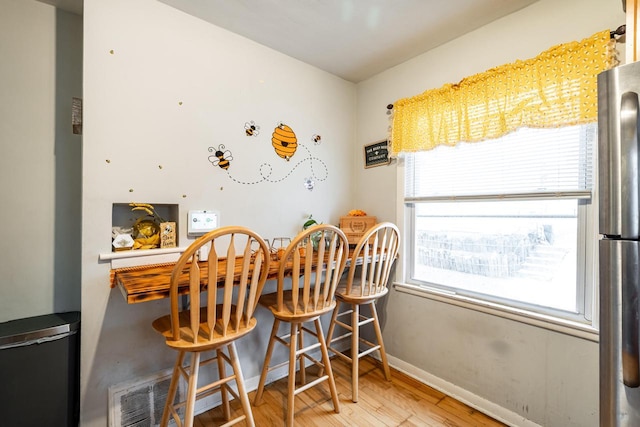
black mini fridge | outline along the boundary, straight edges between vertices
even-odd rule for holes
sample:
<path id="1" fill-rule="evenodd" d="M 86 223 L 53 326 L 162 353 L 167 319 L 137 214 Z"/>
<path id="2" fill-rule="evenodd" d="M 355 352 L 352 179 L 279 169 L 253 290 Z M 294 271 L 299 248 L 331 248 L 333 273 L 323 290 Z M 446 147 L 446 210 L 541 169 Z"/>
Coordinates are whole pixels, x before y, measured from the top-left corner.
<path id="1" fill-rule="evenodd" d="M 1 425 L 27 427 L 76 427 L 79 423 L 79 380 L 80 312 L 66 312 L 26 318 L 0 323 L 0 401 L 3 407 Z"/>

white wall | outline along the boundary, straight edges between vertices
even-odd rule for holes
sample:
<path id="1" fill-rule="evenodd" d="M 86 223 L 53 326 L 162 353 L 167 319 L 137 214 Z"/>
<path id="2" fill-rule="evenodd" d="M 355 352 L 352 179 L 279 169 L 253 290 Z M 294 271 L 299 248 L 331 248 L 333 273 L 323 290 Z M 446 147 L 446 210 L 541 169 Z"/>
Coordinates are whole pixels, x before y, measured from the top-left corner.
<path id="1" fill-rule="evenodd" d="M 0 0 L 0 55 L 2 62 L 0 70 L 0 137 L 2 152 L 0 159 L 0 196 L 3 208 L 0 212 L 0 223 L 3 231 L 0 243 L 2 281 L 0 285 L 0 322 L 39 315 L 80 309 L 80 242 L 81 136 L 71 134 L 71 97 L 82 97 L 82 21 L 80 17 L 32 0 Z"/>
<path id="2" fill-rule="evenodd" d="M 384 337 L 388 352 L 408 369 L 461 394 L 471 403 L 519 425 L 531 422 L 547 427 L 598 426 L 598 347 L 596 343 L 412 295 L 392 291 L 384 306 Z M 620 0 L 541 0 L 535 4 L 358 84 L 357 89 L 358 108 L 357 112 L 358 136 L 354 153 L 361 154 L 362 145 L 384 138 L 387 133 L 386 105 L 400 98 L 412 96 L 503 64 L 532 57 L 554 45 L 584 38 L 604 29 L 615 29 L 626 21 Z M 401 192 L 395 188 L 401 183 L 402 177 L 393 166 L 364 169 L 359 162 L 355 178 L 356 205 L 382 218 L 402 222 Z"/>
<path id="3" fill-rule="evenodd" d="M 185 230 L 188 209 L 218 209 L 223 225 L 238 224 L 251 227 L 266 238 L 296 235 L 308 214 L 320 221 L 335 223 L 350 208 L 352 151 L 355 135 L 355 85 L 152 0 L 114 1 L 84 0 L 84 141 L 82 290 L 82 426 L 105 426 L 107 422 L 107 389 L 112 385 L 140 378 L 172 366 L 175 355 L 150 328 L 153 319 L 168 312 L 168 300 L 127 306 L 119 290 L 109 288 L 109 264 L 97 261 L 100 254 L 110 252 L 111 204 L 131 201 L 179 204 L 179 245 L 189 245 Z M 258 311 L 259 330 L 239 343 L 244 375 L 249 379 L 259 376 L 272 318 L 267 312 Z M 277 157 L 271 144 L 271 134 L 279 120 L 290 126 L 298 136 L 299 149 L 289 162 Z M 208 148 L 223 144 L 234 154 L 228 172 L 210 163 Z M 244 123 L 253 120 L 261 127 L 259 137 L 246 137 Z M 315 189 L 311 192 L 302 185 L 305 177 L 315 177 Z M 314 133 L 323 137 L 320 146 L 310 141 Z M 269 174 L 270 182 L 261 179 Z"/>

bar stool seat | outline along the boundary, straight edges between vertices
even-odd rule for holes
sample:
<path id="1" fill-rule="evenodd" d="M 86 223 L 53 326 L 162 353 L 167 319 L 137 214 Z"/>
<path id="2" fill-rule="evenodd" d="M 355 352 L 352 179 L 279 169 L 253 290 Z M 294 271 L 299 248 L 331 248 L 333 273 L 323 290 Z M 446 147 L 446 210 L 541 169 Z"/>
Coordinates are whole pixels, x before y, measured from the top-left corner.
<path id="1" fill-rule="evenodd" d="M 285 290 L 282 294 L 283 306 L 284 304 L 283 310 L 278 309 L 278 293 L 267 294 L 261 297 L 259 301 L 260 305 L 270 310 L 275 317 L 282 321 L 289 322 L 293 321 L 304 322 L 310 321 L 326 313 L 331 312 L 335 308 L 336 304 L 335 300 L 331 301 L 326 307 L 321 307 L 308 313 L 302 313 L 294 314 L 293 293 L 291 290 Z M 306 305 L 312 305 L 313 301 L 306 301 Z M 299 301 L 299 305 L 305 305 L 304 301 Z"/>

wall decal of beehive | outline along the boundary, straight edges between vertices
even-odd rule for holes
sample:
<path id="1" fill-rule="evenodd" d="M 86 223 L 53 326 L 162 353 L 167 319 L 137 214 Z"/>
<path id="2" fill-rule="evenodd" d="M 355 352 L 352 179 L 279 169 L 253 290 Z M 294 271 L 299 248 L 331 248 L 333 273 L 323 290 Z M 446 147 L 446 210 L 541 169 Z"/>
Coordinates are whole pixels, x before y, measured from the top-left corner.
<path id="1" fill-rule="evenodd" d="M 278 156 L 288 161 L 295 153 L 298 147 L 296 135 L 290 127 L 280 122 L 272 134 L 272 144 Z"/>

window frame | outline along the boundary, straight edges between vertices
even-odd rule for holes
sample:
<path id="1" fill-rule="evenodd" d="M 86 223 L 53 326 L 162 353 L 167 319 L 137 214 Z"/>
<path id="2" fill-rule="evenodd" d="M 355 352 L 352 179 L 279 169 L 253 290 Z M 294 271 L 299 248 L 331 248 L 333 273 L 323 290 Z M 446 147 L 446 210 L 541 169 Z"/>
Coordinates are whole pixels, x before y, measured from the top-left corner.
<path id="1" fill-rule="evenodd" d="M 595 173 L 591 197 L 586 199 L 577 196 L 578 210 L 576 292 L 577 314 L 548 307 L 544 308 L 521 302 L 469 292 L 460 292 L 448 287 L 414 278 L 415 240 L 417 235 L 415 227 L 416 210 L 415 205 L 424 201 L 406 200 L 405 194 L 405 162 L 402 156 L 398 169 L 398 205 L 404 225 L 404 257 L 400 271 L 400 281 L 394 283 L 394 288 L 399 291 L 436 300 L 534 325 L 598 342 L 598 317 L 597 243 L 598 239 L 597 228 L 598 197 L 597 192 L 597 175 Z M 591 161 L 597 165 L 597 140 Z M 531 200 L 531 197 L 519 196 L 513 200 Z"/>

